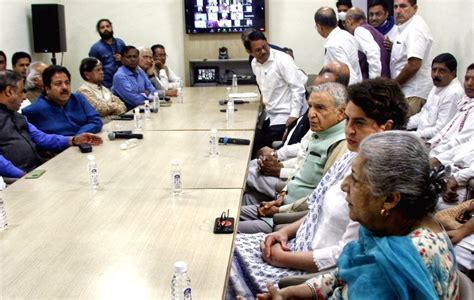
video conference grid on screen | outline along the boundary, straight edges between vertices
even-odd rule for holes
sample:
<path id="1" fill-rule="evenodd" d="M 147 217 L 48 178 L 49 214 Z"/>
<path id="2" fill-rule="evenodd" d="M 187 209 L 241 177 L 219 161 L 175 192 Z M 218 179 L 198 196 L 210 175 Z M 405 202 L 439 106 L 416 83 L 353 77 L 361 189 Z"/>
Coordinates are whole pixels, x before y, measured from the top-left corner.
<path id="1" fill-rule="evenodd" d="M 194 33 L 199 32 L 240 32 L 249 27 L 254 27 L 256 15 L 254 3 L 254 0 L 196 0 L 194 4 L 194 30 L 193 28 Z"/>

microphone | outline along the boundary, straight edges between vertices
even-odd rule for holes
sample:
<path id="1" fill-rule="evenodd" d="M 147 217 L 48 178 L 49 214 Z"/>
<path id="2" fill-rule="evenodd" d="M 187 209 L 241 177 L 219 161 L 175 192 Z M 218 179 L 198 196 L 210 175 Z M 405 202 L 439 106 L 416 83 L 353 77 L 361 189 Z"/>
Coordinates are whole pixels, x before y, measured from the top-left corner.
<path id="1" fill-rule="evenodd" d="M 122 139 L 130 139 L 134 138 L 139 139 L 143 139 L 143 134 L 136 134 L 129 132 L 131 133 L 127 132 L 113 131 L 109 133 L 108 132 L 108 136 L 109 140 Z"/>
<path id="2" fill-rule="evenodd" d="M 233 138 L 229 138 L 225 136 L 226 137 L 220 137 L 218 141 L 221 144 L 225 144 L 223 145 L 230 144 L 244 145 L 248 145 L 250 144 L 250 140 L 246 139 Z"/>
<path id="3" fill-rule="evenodd" d="M 250 103 L 249 101 L 239 100 L 234 100 L 234 104 L 241 104 Z M 228 101 L 229 100 L 219 100 L 219 105 L 226 105 Z"/>
<path id="4" fill-rule="evenodd" d="M 158 113 L 158 109 L 152 108 L 150 108 L 150 112 L 154 113 Z M 139 109 L 140 113 L 144 113 L 145 111 L 145 109 L 143 108 L 141 108 Z"/>

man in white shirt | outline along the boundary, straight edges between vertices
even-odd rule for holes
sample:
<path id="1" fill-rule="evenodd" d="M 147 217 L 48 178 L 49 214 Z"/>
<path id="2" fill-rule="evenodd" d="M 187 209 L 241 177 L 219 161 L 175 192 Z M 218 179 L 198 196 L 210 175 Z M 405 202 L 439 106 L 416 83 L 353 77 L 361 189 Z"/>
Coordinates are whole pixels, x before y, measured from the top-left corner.
<path id="1" fill-rule="evenodd" d="M 442 164 L 451 166 L 452 174 L 447 183 L 447 193 L 443 196 L 443 200 L 438 201 L 438 210 L 444 209 L 450 206 L 458 204 L 464 200 L 466 186 L 469 179 L 474 177 L 474 136 L 471 136 L 471 138 L 463 144 L 457 146 L 435 156 L 431 161 L 432 165 Z"/>
<path id="2" fill-rule="evenodd" d="M 153 59 L 155 64 L 155 68 L 159 71 L 159 77 L 161 82 L 166 90 L 175 90 L 179 87 L 181 83 L 181 79 L 172 71 L 166 63 L 167 54 L 164 46 L 160 44 L 156 44 L 151 47 L 153 54 Z"/>
<path id="3" fill-rule="evenodd" d="M 407 100 L 410 108 L 408 117 L 418 113 L 424 104 L 431 89 L 430 67 L 429 58 L 433 42 L 433 38 L 429 29 L 422 17 L 416 14 L 418 8 L 415 0 L 394 0 L 394 11 L 398 30 L 397 35 L 392 47 L 390 64 L 391 78 L 400 84 Z"/>
<path id="4" fill-rule="evenodd" d="M 434 58 L 432 64 L 431 74 L 434 86 L 431 90 L 426 103 L 420 112 L 410 117 L 407 127 L 408 130 L 416 130 L 414 133 L 421 138 L 427 140 L 433 138 L 452 118 L 456 114 L 457 108 L 457 102 L 464 96 L 464 91 L 460 82 L 456 77 L 457 62 L 454 56 L 449 53 L 443 53 Z"/>
<path id="5" fill-rule="evenodd" d="M 464 88 L 465 94 L 458 103 L 458 108 L 457 112 L 450 122 L 448 122 L 438 134 L 428 141 L 431 147 L 430 156 L 434 157 L 451 149 L 467 142 L 474 134 L 474 62 L 467 69 L 464 79 Z"/>
<path id="6" fill-rule="evenodd" d="M 328 7 L 321 7 L 315 14 L 314 18 L 316 25 L 316 29 L 321 36 L 326 39 L 325 46 L 325 52 L 324 63 L 325 65 L 332 61 L 338 61 L 347 65 L 350 70 L 350 84 L 356 83 L 362 80 L 362 76 L 359 64 L 359 60 L 357 51 L 358 47 L 357 41 L 355 39 L 349 32 L 340 29 L 337 25 L 337 20 L 336 15 L 333 9 Z"/>
<path id="7" fill-rule="evenodd" d="M 390 78 L 389 63 L 390 57 L 389 53 L 384 46 L 384 36 L 372 26 L 367 23 L 365 13 L 360 8 L 354 7 L 347 12 L 345 24 L 346 24 L 346 28 L 356 39 L 358 46 L 359 63 L 361 70 L 363 79 L 371 79 L 382 76 L 386 78 Z"/>
<path id="8" fill-rule="evenodd" d="M 255 58 L 251 61 L 251 66 L 262 95 L 262 100 L 265 107 L 266 118 L 262 126 L 261 130 L 257 132 L 255 136 L 252 157 L 255 157 L 255 153 L 261 148 L 265 146 L 271 146 L 272 142 L 277 140 L 281 140 L 286 128 L 290 126 L 305 110 L 307 106 L 304 96 L 305 94 L 305 83 L 299 73 L 297 66 L 291 57 L 285 53 L 271 49 L 264 34 L 258 31 L 254 31 L 249 34 L 247 39 L 244 43 L 247 52 Z"/>

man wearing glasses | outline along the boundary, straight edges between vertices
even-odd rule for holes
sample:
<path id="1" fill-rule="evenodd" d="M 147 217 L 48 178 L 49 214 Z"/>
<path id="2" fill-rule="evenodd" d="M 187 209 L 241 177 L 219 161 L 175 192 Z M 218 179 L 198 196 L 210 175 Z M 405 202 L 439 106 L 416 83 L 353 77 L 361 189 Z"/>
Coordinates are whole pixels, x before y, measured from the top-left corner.
<path id="1" fill-rule="evenodd" d="M 166 60 L 167 56 L 166 51 L 164 46 L 160 44 L 156 44 L 151 47 L 153 54 L 153 58 L 155 66 L 155 70 L 158 72 L 161 83 L 166 90 L 172 90 L 176 91 L 180 84 L 181 80 L 166 64 Z"/>

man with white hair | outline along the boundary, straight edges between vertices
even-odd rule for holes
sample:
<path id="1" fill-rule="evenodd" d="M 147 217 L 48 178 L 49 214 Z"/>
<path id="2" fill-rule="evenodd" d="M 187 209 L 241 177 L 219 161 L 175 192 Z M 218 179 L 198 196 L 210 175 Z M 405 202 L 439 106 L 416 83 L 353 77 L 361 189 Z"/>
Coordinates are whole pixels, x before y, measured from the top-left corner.
<path id="1" fill-rule="evenodd" d="M 25 86 L 26 92 L 25 96 L 32 104 L 37 98 L 37 97 L 41 95 L 43 91 L 43 86 L 42 75 L 47 66 L 46 64 L 40 61 L 35 61 L 30 64 L 28 68 L 28 72 L 27 74 Z"/>

